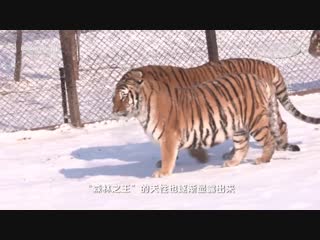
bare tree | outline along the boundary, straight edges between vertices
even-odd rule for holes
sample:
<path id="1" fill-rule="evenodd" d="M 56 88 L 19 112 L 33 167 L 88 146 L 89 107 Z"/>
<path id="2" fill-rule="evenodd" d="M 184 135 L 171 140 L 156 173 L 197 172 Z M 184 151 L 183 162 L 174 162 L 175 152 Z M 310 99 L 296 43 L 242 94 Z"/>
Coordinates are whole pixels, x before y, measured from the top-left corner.
<path id="1" fill-rule="evenodd" d="M 17 83 L 18 82 L 20 81 L 21 73 L 22 55 L 22 30 L 17 30 L 16 35 L 17 33 L 16 42 L 16 53 L 15 66 L 14 79 Z"/>

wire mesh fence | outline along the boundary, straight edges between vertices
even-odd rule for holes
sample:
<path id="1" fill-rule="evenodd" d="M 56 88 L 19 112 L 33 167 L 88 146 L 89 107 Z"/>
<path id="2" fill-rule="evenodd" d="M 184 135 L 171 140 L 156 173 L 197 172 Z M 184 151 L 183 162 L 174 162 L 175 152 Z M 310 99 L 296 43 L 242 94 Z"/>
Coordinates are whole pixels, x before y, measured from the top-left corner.
<path id="1" fill-rule="evenodd" d="M 284 76 L 290 92 L 302 91 L 314 88 L 320 88 L 320 61 L 310 55 L 308 51 L 312 30 L 235 30 L 223 31 L 217 30 L 217 41 L 219 48 L 220 59 L 239 57 L 246 57 L 255 58 L 267 61 L 277 66 L 281 71 Z"/>
<path id="2" fill-rule="evenodd" d="M 16 53 L 16 42 L 17 30 L 1 30 L 0 35 L 0 130 L 7 131 L 12 131 L 36 128 L 60 124 L 62 119 L 61 110 L 61 94 L 59 76 L 59 67 L 62 67 L 60 44 L 58 31 L 30 30 L 26 30 L 22 31 L 22 43 L 21 74 L 19 82 L 15 82 L 14 78 Z"/>
<path id="3" fill-rule="evenodd" d="M 179 30 L 169 31 L 89 31 L 80 37 L 80 80 L 78 84 L 80 97 L 80 111 L 84 122 L 98 121 L 102 119 L 111 118 L 111 97 L 114 86 L 123 74 L 131 68 L 144 65 L 176 65 L 184 67 L 196 66 L 205 63 L 208 59 L 206 40 L 204 31 Z M 311 31 L 309 30 L 217 30 L 217 40 L 220 59 L 241 57 L 247 57 L 265 60 L 274 64 L 280 68 L 286 80 L 290 93 L 314 88 L 320 88 L 320 61 L 312 57 L 308 52 L 309 42 Z"/>
<path id="4" fill-rule="evenodd" d="M 184 67 L 190 67 L 200 65 L 208 61 L 208 54 L 205 30 L 82 30 L 78 32 L 79 46 L 79 78 L 76 82 L 79 99 L 81 118 L 83 123 L 95 122 L 112 118 L 112 96 L 115 85 L 122 75 L 132 68 L 147 65 L 172 65 Z M 0 131 L 11 131 L 40 128 L 63 123 L 63 116 L 59 72 L 59 68 L 63 67 L 59 34 L 58 30 L 22 30 L 22 41 L 21 78 L 19 82 L 14 81 L 17 47 L 17 30 L 0 30 Z M 217 40 L 220 59 L 240 57 L 247 57 L 265 60 L 274 64 L 280 68 L 291 92 L 295 92 L 315 88 L 320 88 L 320 59 L 313 58 L 308 52 L 309 40 L 313 30 L 216 30 Z"/>
<path id="5" fill-rule="evenodd" d="M 204 31 L 153 31 L 147 30 L 126 31 L 116 30 L 114 31 L 90 31 L 80 35 L 80 81 L 77 82 L 79 97 L 81 117 L 83 122 L 92 122 L 112 117 L 111 112 L 111 100 L 115 84 L 125 72 L 132 68 L 147 65 L 159 64 L 164 65 L 178 65 L 187 67 L 201 64 L 208 60 L 206 42 Z"/>

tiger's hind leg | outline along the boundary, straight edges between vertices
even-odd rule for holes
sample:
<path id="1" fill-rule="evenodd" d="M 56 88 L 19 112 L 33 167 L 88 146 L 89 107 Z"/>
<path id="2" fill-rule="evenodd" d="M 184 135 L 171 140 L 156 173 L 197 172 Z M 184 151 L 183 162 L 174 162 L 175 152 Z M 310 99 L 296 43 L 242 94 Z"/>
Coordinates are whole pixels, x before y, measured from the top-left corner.
<path id="1" fill-rule="evenodd" d="M 209 158 L 208 155 L 207 151 L 206 150 L 202 148 L 197 148 L 199 149 L 189 149 L 189 154 L 196 159 L 201 163 L 207 163 Z"/>
<path id="2" fill-rule="evenodd" d="M 269 106 L 273 108 L 273 111 L 275 111 L 277 119 L 276 121 L 278 124 L 278 126 L 280 134 L 279 139 L 280 139 L 282 144 L 280 145 L 285 145 L 287 146 L 286 150 L 291 151 L 300 151 L 300 149 L 298 145 L 296 145 L 288 143 L 288 131 L 286 122 L 284 122 L 280 114 L 278 105 L 279 105 L 277 100 L 273 100 L 273 103 Z M 278 151 L 282 151 L 284 150 L 281 146 L 277 145 L 276 150 Z M 274 106 L 272 107 L 271 105 L 273 104 Z"/>
<path id="3" fill-rule="evenodd" d="M 275 145 L 274 138 L 271 136 L 269 137 L 271 134 L 267 133 L 268 137 L 267 138 L 268 140 L 265 141 L 255 140 L 260 141 L 260 144 L 263 145 L 263 153 L 261 157 L 256 159 L 256 162 L 254 162 L 258 165 L 262 163 L 268 163 L 270 162 L 273 155 L 275 151 Z"/>
<path id="4" fill-rule="evenodd" d="M 278 114 L 278 120 L 279 118 L 278 124 L 280 132 L 280 136 L 281 142 L 285 144 L 286 143 L 288 143 L 288 135 L 287 124 L 283 121 L 282 120 L 279 113 Z M 277 146 L 276 149 L 277 151 L 281 151 L 282 150 L 280 146 Z"/>
<path id="5" fill-rule="evenodd" d="M 275 139 L 272 133 L 270 128 L 269 123 L 270 118 L 266 115 L 264 115 L 257 124 L 250 132 L 252 136 L 258 143 L 260 145 L 263 147 L 263 153 L 261 157 L 256 159 L 256 164 L 266 163 L 270 162 L 276 148 L 276 144 Z"/>
<path id="6" fill-rule="evenodd" d="M 239 131 L 241 132 L 236 132 L 233 137 L 234 147 L 234 153 L 232 159 L 230 160 L 225 161 L 223 165 L 225 167 L 231 167 L 239 165 L 243 159 L 244 159 L 248 152 L 249 148 L 249 137 L 248 133 L 244 131 Z"/>
<path id="7" fill-rule="evenodd" d="M 290 151 L 300 151 L 300 149 L 298 145 L 288 143 L 288 131 L 286 122 L 283 121 L 281 117 L 279 111 L 278 114 L 278 123 L 280 130 L 280 138 L 283 144 L 287 146 L 287 150 Z M 230 152 L 228 152 L 223 155 L 223 159 L 231 159 L 233 156 L 235 152 L 235 148 L 233 147 Z M 276 150 L 279 151 L 283 151 L 284 149 L 280 146 L 277 145 Z"/>
<path id="8" fill-rule="evenodd" d="M 278 113 L 278 123 L 280 130 L 280 137 L 281 141 L 283 144 L 287 144 L 289 152 L 290 151 L 300 151 L 300 147 L 297 145 L 288 143 L 288 131 L 286 122 L 284 122 L 281 118 L 279 111 Z M 283 151 L 283 149 L 279 146 L 277 146 L 276 150 L 279 151 Z"/>

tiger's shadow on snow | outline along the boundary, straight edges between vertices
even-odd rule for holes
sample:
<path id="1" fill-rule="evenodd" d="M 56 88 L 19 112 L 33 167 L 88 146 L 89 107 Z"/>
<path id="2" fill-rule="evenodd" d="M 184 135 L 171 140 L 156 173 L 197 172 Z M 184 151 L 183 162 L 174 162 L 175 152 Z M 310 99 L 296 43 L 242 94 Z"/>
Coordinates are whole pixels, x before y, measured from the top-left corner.
<path id="1" fill-rule="evenodd" d="M 156 169 L 156 163 L 161 158 L 159 146 L 152 143 L 140 143 L 138 144 L 131 144 L 120 146 L 106 146 L 86 148 L 81 148 L 76 150 L 71 153 L 72 157 L 77 160 L 90 161 L 95 161 L 95 165 L 100 165 L 95 167 L 61 169 L 59 173 L 63 174 L 66 178 L 78 179 L 90 176 L 127 176 L 141 178 L 150 177 Z M 187 150 L 181 150 L 179 153 L 179 158 L 176 163 L 174 173 L 178 174 L 182 172 L 193 172 L 204 168 L 208 166 L 213 166 L 220 168 L 223 164 L 224 160 L 222 155 L 227 152 L 232 148 L 233 144 L 230 140 L 208 150 L 209 156 L 209 162 L 205 164 L 202 164 L 198 162 L 188 154 Z M 254 142 L 250 142 L 250 148 L 261 148 Z M 249 157 L 242 164 L 252 163 L 255 161 Z M 115 165 L 115 161 L 112 164 L 108 165 L 108 160 L 115 160 L 120 161 Z"/>

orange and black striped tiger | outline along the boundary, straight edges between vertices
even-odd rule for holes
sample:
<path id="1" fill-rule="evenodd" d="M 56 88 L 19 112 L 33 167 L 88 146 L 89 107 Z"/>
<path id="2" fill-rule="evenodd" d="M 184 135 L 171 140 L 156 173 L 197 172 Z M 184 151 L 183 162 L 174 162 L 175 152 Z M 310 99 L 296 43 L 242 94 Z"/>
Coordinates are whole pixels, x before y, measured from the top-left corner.
<path id="1" fill-rule="evenodd" d="M 164 83 L 167 90 L 172 94 L 174 93 L 174 89 L 178 87 L 181 88 L 190 87 L 200 83 L 209 79 L 215 79 L 226 74 L 241 73 L 248 73 L 255 74 L 262 80 L 267 80 L 273 83 L 276 88 L 276 92 L 277 98 L 284 108 L 300 120 L 310 123 L 318 124 L 320 123 L 320 119 L 306 116 L 298 111 L 290 101 L 288 97 L 287 88 L 283 77 L 278 68 L 271 64 L 260 60 L 242 58 L 238 59 L 232 59 L 222 60 L 218 62 L 210 62 L 203 65 L 191 68 L 185 68 L 170 66 L 146 66 L 135 69 L 144 73 L 144 78 L 152 79 Z M 201 162 L 208 162 L 208 153 L 201 148 L 198 149 L 190 149 L 189 151 L 191 155 Z M 278 114 L 278 121 L 280 129 L 280 134 L 283 142 L 287 143 L 288 139 L 287 124 L 282 119 L 279 112 Z M 296 145 L 289 145 L 288 151 L 300 151 L 299 147 Z M 234 153 L 233 149 L 230 153 L 225 155 L 228 157 Z"/>
<path id="2" fill-rule="evenodd" d="M 269 162 L 277 145 L 279 149 L 287 150 L 290 146 L 281 140 L 278 122 L 278 106 L 275 93 L 276 89 L 271 79 L 261 79 L 255 74 L 233 74 L 214 79 L 201 83 L 188 88 L 176 87 L 170 87 L 167 81 L 159 81 L 150 71 L 131 70 L 117 83 L 113 101 L 113 113 L 122 116 L 132 116 L 137 118 L 145 131 L 154 140 L 161 145 L 162 167 L 152 175 L 156 178 L 170 175 L 173 171 L 179 149 L 189 148 L 194 149 L 212 147 L 223 142 L 228 139 L 233 139 L 235 152 L 231 160 L 225 161 L 224 166 L 236 166 L 243 160 L 249 150 L 249 135 L 253 136 L 257 142 L 263 146 L 263 155 L 256 160 L 256 164 Z"/>

